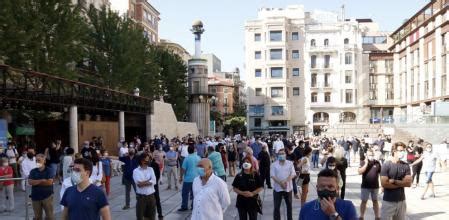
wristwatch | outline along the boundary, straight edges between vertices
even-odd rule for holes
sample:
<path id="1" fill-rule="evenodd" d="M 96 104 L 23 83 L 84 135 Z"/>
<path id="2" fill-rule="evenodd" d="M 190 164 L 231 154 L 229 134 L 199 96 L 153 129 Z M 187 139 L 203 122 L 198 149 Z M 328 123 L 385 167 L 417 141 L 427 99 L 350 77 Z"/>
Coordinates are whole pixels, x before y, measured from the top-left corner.
<path id="1" fill-rule="evenodd" d="M 336 213 L 331 214 L 329 217 L 330 220 L 337 220 L 339 216 L 339 213 L 335 212 Z"/>

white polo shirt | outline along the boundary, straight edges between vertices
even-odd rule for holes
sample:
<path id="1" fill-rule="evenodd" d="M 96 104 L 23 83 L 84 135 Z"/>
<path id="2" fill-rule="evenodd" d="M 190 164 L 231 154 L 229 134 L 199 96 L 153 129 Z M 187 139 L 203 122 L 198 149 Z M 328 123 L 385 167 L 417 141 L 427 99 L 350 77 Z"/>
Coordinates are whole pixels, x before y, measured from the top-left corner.
<path id="1" fill-rule="evenodd" d="M 145 195 L 150 195 L 154 193 L 155 191 L 154 186 L 156 183 L 156 177 L 153 168 L 148 166 L 148 167 L 144 169 L 140 166 L 133 170 L 133 177 L 135 184 L 136 182 L 136 194 Z M 151 186 L 139 187 L 137 184 L 139 182 L 148 181 L 149 179 L 152 184 Z"/>
<path id="2" fill-rule="evenodd" d="M 220 178 L 213 174 L 212 174 L 204 186 L 200 177 L 195 178 L 192 185 L 194 198 L 192 214 L 192 219 L 199 220 L 223 220 L 223 214 L 226 209 L 231 203 L 230 198 L 229 192 L 226 183 Z"/>
<path id="3" fill-rule="evenodd" d="M 275 177 L 279 180 L 282 181 L 286 179 L 290 176 L 296 176 L 296 174 L 293 163 L 289 160 L 285 160 L 284 164 L 282 166 L 279 162 L 279 160 L 278 160 L 271 164 L 270 171 L 271 177 Z M 273 190 L 277 192 L 279 192 L 283 191 L 288 192 L 292 191 L 293 187 L 292 186 L 292 181 L 288 181 L 286 189 L 283 189 L 277 182 L 273 181 L 272 180 L 273 186 Z"/>

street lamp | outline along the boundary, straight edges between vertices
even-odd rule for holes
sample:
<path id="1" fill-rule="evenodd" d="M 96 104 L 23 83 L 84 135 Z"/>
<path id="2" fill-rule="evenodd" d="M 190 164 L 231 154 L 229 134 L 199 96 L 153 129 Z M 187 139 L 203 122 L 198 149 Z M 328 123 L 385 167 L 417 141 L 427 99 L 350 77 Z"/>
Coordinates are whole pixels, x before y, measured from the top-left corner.
<path id="1" fill-rule="evenodd" d="M 134 96 L 138 96 L 136 97 L 140 96 L 140 90 L 137 86 L 133 91 Z"/>

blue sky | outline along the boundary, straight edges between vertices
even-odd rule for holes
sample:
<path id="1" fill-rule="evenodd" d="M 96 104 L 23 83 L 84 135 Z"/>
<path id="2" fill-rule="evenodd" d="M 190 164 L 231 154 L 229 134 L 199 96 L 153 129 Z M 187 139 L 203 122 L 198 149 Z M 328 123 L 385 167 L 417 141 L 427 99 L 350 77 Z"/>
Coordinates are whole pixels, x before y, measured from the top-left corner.
<path id="1" fill-rule="evenodd" d="M 244 56 L 244 21 L 257 18 L 257 12 L 259 8 L 266 7 L 285 8 L 285 6 L 293 4 L 300 4 L 304 5 L 307 12 L 316 9 L 334 11 L 339 11 L 342 4 L 345 4 L 347 18 L 371 18 L 380 24 L 382 30 L 388 31 L 392 31 L 399 27 L 405 20 L 413 15 L 426 4 L 430 1 L 428 0 L 150 0 L 151 4 L 161 13 L 161 19 L 159 29 L 161 39 L 167 39 L 180 44 L 192 54 L 194 53 L 194 48 L 193 35 L 189 32 L 192 22 L 197 19 L 201 19 L 205 26 L 206 31 L 203 36 L 202 49 L 204 53 L 214 53 L 222 60 L 222 71 L 230 71 L 237 67 L 243 70 Z"/>

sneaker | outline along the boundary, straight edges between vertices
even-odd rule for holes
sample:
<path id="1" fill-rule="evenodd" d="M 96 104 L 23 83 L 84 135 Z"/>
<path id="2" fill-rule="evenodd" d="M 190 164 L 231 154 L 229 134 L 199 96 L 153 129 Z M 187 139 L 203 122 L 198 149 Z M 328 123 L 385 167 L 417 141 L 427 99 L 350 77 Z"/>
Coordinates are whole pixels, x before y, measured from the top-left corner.
<path id="1" fill-rule="evenodd" d="M 125 210 L 130 209 L 130 206 L 126 205 L 121 209 Z"/>
<path id="2" fill-rule="evenodd" d="M 167 190 L 171 190 L 171 186 L 169 186 L 165 189 Z"/>

